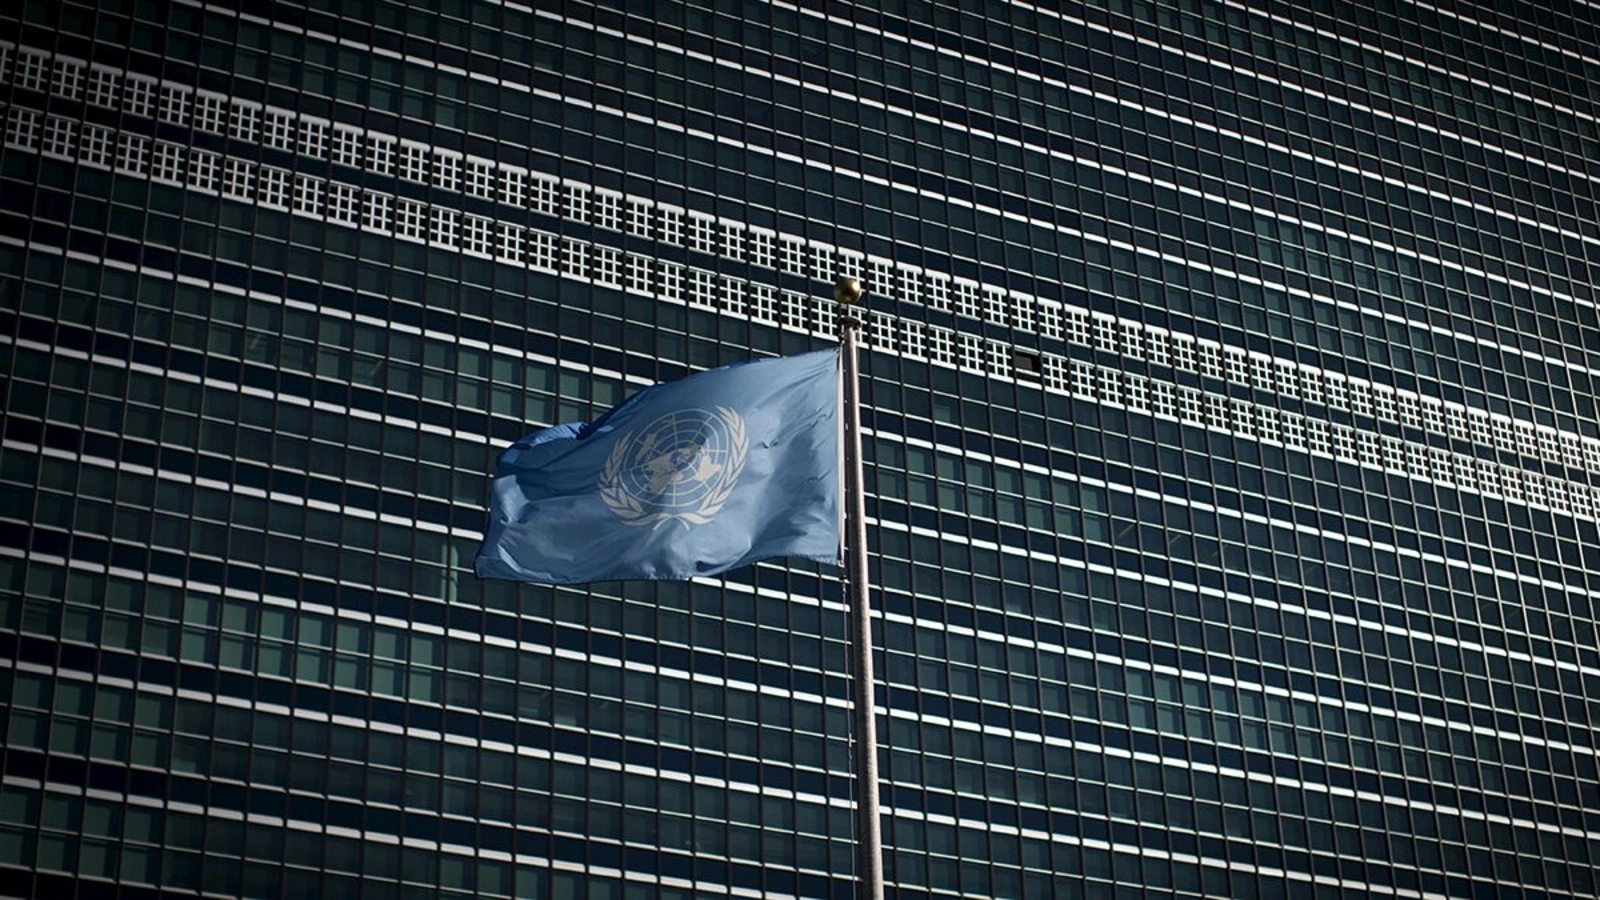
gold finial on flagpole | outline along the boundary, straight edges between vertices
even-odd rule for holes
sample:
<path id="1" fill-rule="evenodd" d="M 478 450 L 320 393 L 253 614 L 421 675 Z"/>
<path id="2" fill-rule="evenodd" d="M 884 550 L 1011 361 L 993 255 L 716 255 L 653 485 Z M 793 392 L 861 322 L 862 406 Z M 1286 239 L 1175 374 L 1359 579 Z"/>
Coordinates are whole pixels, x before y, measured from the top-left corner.
<path id="1" fill-rule="evenodd" d="M 834 298 L 839 304 L 848 306 L 857 303 L 866 292 L 862 284 L 858 279 L 849 277 L 842 277 L 837 280 L 834 290 Z"/>

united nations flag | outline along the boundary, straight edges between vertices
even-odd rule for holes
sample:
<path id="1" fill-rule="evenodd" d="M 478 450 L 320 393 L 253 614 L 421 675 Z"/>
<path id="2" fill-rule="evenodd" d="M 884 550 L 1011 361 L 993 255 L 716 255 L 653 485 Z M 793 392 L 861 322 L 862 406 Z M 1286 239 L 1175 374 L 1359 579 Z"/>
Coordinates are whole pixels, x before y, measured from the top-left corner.
<path id="1" fill-rule="evenodd" d="M 479 577 L 556 584 L 633 579 L 679 579 L 719 573 L 763 559 L 784 556 L 836 563 L 839 553 L 839 408 L 837 351 L 828 350 L 787 358 L 744 362 L 646 388 L 592 423 L 557 425 L 522 438 L 501 454 L 494 477 L 489 526 L 475 563 Z"/>

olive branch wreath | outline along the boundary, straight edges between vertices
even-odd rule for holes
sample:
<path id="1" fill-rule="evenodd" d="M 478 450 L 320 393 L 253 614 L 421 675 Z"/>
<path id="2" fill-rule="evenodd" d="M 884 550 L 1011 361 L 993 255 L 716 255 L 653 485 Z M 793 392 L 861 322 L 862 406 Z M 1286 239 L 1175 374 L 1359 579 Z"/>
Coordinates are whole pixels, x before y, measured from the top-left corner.
<path id="1" fill-rule="evenodd" d="M 602 501 L 626 523 L 639 526 L 657 526 L 669 520 L 679 521 L 686 528 L 692 524 L 705 524 L 724 507 L 747 462 L 748 438 L 744 420 L 729 407 L 717 407 L 718 416 L 729 429 L 730 442 L 728 463 L 698 510 L 683 513 L 648 511 L 640 501 L 624 489 L 621 482 L 621 468 L 636 439 L 633 435 L 619 443 L 609 455 L 597 487 Z"/>

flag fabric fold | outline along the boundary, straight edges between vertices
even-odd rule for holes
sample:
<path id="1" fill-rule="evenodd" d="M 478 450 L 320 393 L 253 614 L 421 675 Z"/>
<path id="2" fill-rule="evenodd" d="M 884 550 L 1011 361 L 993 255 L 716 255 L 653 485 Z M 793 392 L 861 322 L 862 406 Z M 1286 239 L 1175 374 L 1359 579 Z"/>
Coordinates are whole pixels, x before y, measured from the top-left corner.
<path id="1" fill-rule="evenodd" d="M 522 438 L 499 456 L 494 477 L 488 528 L 474 566 L 481 578 L 562 584 L 631 579 L 670 580 L 717 574 L 763 559 L 783 556 L 837 563 L 839 550 L 839 383 L 837 350 L 827 350 L 797 356 L 738 363 L 643 389 L 592 423 L 559 424 Z"/>

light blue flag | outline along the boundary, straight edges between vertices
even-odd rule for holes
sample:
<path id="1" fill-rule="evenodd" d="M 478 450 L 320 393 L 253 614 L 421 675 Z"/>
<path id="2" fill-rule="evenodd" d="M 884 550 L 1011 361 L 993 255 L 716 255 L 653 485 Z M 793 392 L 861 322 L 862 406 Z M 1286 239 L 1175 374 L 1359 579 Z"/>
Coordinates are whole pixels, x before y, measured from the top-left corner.
<path id="1" fill-rule="evenodd" d="M 837 563 L 839 551 L 839 384 L 837 351 L 829 350 L 792 357 L 739 363 L 643 389 L 591 424 L 559 424 L 521 439 L 499 457 L 493 484 L 489 526 L 474 567 L 481 578 L 563 584 L 632 579 L 666 580 L 716 574 L 767 558 L 785 556 Z"/>

